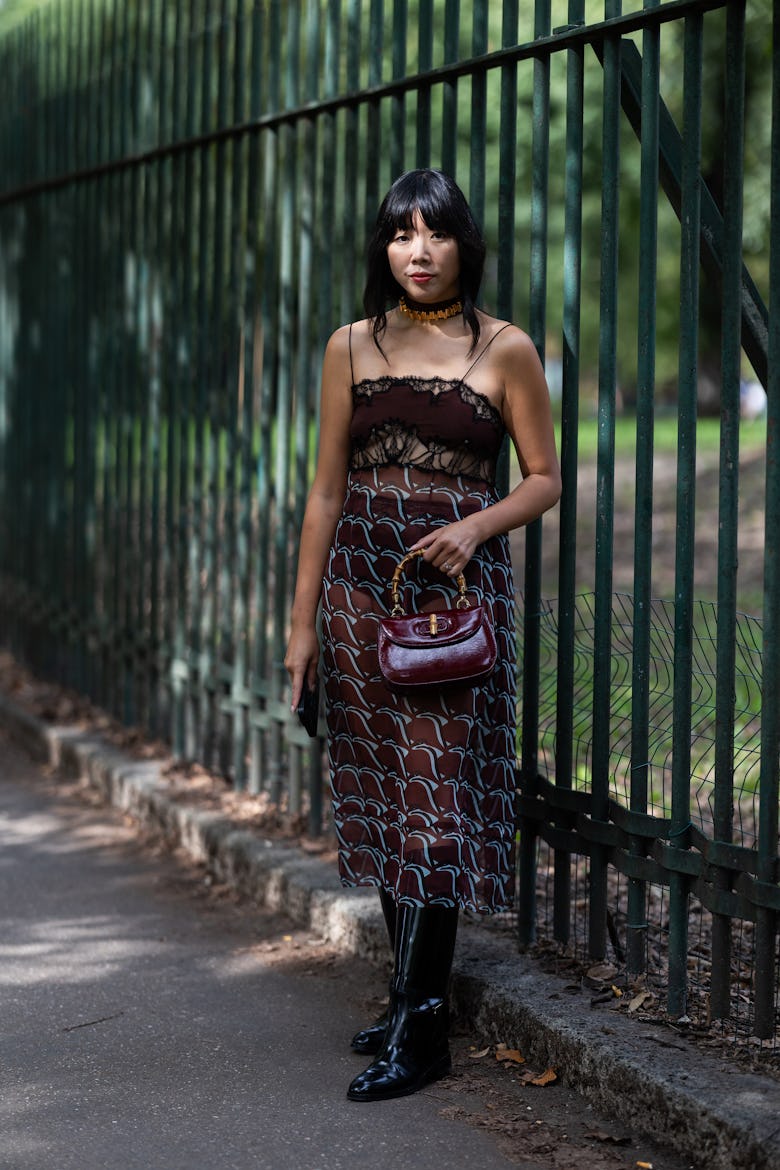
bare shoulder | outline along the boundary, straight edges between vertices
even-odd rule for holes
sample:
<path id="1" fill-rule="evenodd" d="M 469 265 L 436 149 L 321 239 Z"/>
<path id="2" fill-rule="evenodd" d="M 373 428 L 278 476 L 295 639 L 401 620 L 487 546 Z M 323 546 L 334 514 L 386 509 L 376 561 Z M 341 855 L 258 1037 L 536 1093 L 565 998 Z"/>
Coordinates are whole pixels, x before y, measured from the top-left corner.
<path id="1" fill-rule="evenodd" d="M 326 348 L 326 352 L 331 356 L 336 358 L 348 355 L 351 341 L 350 335 L 355 326 L 349 324 L 345 324 L 334 331 L 329 337 Z"/>
<path id="2" fill-rule="evenodd" d="M 510 322 L 481 314 L 481 322 L 485 339 L 491 341 L 495 360 L 502 363 L 506 361 L 512 362 L 533 360 L 538 360 L 537 350 L 529 335 L 516 325 Z"/>
<path id="3" fill-rule="evenodd" d="M 360 320 L 341 326 L 331 334 L 326 347 L 326 355 L 334 359 L 349 362 L 350 354 L 354 357 L 359 355 L 367 349 L 371 341 L 370 320 Z"/>

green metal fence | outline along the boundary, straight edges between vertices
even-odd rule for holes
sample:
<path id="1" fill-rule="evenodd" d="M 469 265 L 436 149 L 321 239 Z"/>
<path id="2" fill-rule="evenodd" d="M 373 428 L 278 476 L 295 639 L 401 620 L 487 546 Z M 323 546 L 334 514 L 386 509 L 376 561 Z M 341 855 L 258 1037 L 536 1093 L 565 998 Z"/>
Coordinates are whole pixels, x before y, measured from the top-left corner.
<path id="1" fill-rule="evenodd" d="M 778 873 L 780 411 L 778 315 L 766 312 L 780 297 L 778 198 L 780 54 L 767 1 L 713 0 L 652 0 L 625 14 L 620 3 L 418 0 L 146 0 L 57 0 L 0 41 L 0 612 L 3 641 L 38 673 L 66 684 L 246 788 L 322 824 L 322 759 L 289 718 L 282 662 L 300 522 L 316 447 L 318 361 L 330 330 L 359 312 L 363 241 L 381 195 L 401 169 L 433 163 L 456 175 L 485 227 L 493 259 L 484 293 L 487 307 L 526 326 L 551 371 L 560 358 L 563 489 L 554 580 L 545 578 L 541 522 L 526 532 L 522 573 L 518 929 L 523 946 L 543 932 L 598 959 L 610 951 L 634 973 L 650 970 L 667 984 L 669 1012 L 689 1011 L 691 909 L 711 920 L 710 1013 L 725 1018 L 734 1007 L 734 948 L 748 944 L 754 976 L 748 1018 L 758 1037 L 774 1038 L 776 1028 Z M 748 362 L 767 393 L 763 618 L 738 615 L 740 380 Z M 702 600 L 697 577 L 697 414 L 704 294 L 718 299 L 720 437 L 717 593 Z M 771 198 L 766 227 L 769 261 L 751 276 L 742 253 L 747 60 L 765 50 L 766 89 L 771 95 Z M 676 543 L 673 598 L 654 599 L 655 447 L 662 387 L 657 340 L 676 317 Z M 631 597 L 614 592 L 618 387 L 635 386 Z M 717 104 L 725 112 L 718 189 L 710 189 L 702 170 L 702 133 Z M 598 438 L 594 497 L 583 499 L 580 439 L 593 388 Z M 583 581 L 581 516 L 595 509 L 595 569 Z M 676 273 L 673 298 L 659 295 L 671 258 Z"/>

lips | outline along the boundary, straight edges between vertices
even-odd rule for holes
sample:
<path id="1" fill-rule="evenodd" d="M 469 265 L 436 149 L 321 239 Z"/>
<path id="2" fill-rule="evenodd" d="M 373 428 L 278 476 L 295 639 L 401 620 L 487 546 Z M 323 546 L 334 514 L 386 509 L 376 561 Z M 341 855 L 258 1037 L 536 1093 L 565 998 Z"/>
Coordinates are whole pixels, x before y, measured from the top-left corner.
<path id="1" fill-rule="evenodd" d="M 414 283 L 423 285 L 428 283 L 434 277 L 430 274 L 412 274 L 410 278 Z"/>

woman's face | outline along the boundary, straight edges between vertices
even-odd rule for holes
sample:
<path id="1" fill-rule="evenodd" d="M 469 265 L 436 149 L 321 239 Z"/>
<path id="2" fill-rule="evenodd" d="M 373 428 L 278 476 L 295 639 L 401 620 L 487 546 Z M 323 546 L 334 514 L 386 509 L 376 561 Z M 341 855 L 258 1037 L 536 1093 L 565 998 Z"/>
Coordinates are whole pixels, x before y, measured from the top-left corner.
<path id="1" fill-rule="evenodd" d="M 460 258 L 457 240 L 446 233 L 429 228 L 418 211 L 414 211 L 410 228 L 398 228 L 386 249 L 392 275 L 407 296 L 419 301 L 432 304 L 457 297 L 459 293 Z"/>

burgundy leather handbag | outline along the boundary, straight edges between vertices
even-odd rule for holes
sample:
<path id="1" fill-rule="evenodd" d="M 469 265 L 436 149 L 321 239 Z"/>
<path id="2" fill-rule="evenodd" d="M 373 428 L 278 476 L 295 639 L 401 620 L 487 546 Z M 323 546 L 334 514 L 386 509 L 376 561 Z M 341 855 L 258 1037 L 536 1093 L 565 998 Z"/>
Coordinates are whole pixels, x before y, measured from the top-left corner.
<path id="1" fill-rule="evenodd" d="M 468 601 L 465 577 L 460 573 L 457 579 L 459 595 L 456 608 L 406 615 L 400 597 L 401 575 L 408 562 L 423 554 L 421 549 L 406 555 L 397 565 L 390 585 L 393 605 L 390 616 L 379 619 L 378 652 L 380 670 L 388 684 L 395 690 L 408 691 L 452 685 L 475 685 L 490 675 L 496 663 L 496 642 L 491 617 L 484 603 L 473 605 Z"/>

